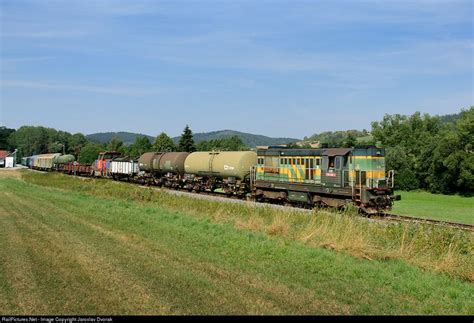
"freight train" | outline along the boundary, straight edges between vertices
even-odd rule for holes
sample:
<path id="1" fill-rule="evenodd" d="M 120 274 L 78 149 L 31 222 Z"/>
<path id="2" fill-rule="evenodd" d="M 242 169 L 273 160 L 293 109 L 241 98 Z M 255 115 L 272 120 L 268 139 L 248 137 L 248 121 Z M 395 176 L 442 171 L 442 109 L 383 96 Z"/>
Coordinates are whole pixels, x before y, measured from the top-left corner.
<path id="1" fill-rule="evenodd" d="M 301 207 L 330 207 L 341 208 L 349 204 L 355 205 L 363 215 L 380 214 L 390 210 L 395 200 L 400 200 L 400 196 L 394 194 L 394 171 L 385 172 L 385 149 L 371 146 L 346 148 L 298 149 L 276 146 L 258 148 L 254 151 L 171 152 L 146 152 L 136 160 L 113 151 L 100 153 L 97 160 L 91 165 L 79 164 L 72 155 L 49 154 L 27 157 L 24 161 L 28 167 L 39 170 L 56 171 L 74 175 L 108 178 L 195 192 L 217 192 L 231 197 L 246 198 L 261 202 L 297 205 Z"/>

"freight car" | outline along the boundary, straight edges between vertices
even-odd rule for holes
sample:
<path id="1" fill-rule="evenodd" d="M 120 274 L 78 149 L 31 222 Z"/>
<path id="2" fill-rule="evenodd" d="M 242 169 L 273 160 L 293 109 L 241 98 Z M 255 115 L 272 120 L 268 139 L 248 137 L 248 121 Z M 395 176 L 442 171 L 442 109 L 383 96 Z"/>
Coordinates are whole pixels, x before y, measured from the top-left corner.
<path id="1" fill-rule="evenodd" d="M 138 161 L 132 158 L 128 157 L 118 157 L 111 160 L 110 165 L 110 174 L 114 180 L 127 180 L 129 181 L 133 179 L 137 176 L 139 172 Z"/>
<path id="2" fill-rule="evenodd" d="M 67 164 L 73 163 L 75 160 L 75 156 L 71 155 L 61 155 L 63 156 L 58 156 L 54 158 L 53 163 L 53 167 L 58 171 L 63 171 Z"/>
<path id="3" fill-rule="evenodd" d="M 68 163 L 63 166 L 61 171 L 66 174 L 70 175 L 79 176 L 92 176 L 93 173 L 92 166 L 90 165 L 78 163 L 77 161 L 73 161 L 75 162 Z"/>
<path id="4" fill-rule="evenodd" d="M 363 213 L 374 214 L 390 208 L 395 200 L 399 200 L 400 196 L 393 196 L 394 173 L 390 171 L 387 178 L 385 171 L 385 152 L 383 148 L 369 147 L 346 148 L 310 149 L 292 149 L 280 147 L 269 147 L 257 151 L 258 157 L 257 164 L 253 171 L 252 184 L 253 196 L 258 200 L 298 204 L 304 206 L 322 206 L 341 207 L 350 203 L 355 204 Z"/>
<path id="5" fill-rule="evenodd" d="M 31 168 L 38 170 L 41 170 L 50 171 L 54 169 L 55 165 L 54 161 L 62 154 L 57 153 L 53 153 L 51 154 L 44 154 L 32 156 L 30 160 L 31 164 Z"/>
<path id="6" fill-rule="evenodd" d="M 219 189 L 228 195 L 236 195 L 243 198 L 250 190 L 250 178 L 251 168 L 257 163 L 257 153 L 250 151 L 238 151 L 236 152 L 198 152 L 192 153 L 186 158 L 184 167 L 185 169 L 185 180 L 186 184 L 185 188 L 198 192 L 205 191 L 212 191 Z"/>
<path id="7" fill-rule="evenodd" d="M 141 173 L 141 178 L 143 182 L 160 186 L 176 188 L 182 188 L 184 183 L 183 181 L 183 177 L 185 170 L 184 164 L 186 159 L 190 154 L 186 152 L 149 152 L 142 155 L 139 159 L 139 169 Z"/>

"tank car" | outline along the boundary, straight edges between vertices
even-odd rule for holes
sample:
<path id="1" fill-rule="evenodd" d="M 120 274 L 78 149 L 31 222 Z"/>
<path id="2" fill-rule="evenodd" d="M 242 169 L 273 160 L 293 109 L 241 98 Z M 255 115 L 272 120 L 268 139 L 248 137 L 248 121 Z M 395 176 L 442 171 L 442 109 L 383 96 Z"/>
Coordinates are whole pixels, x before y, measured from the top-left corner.
<path id="1" fill-rule="evenodd" d="M 233 152 L 198 152 L 192 153 L 185 159 L 186 186 L 189 190 L 200 191 L 214 191 L 218 189 L 229 195 L 243 196 L 250 191 L 250 174 L 251 168 L 257 163 L 257 153 L 250 151 L 235 151 Z"/>
<path id="2" fill-rule="evenodd" d="M 183 185 L 183 175 L 185 171 L 184 163 L 189 154 L 186 152 L 148 152 L 141 156 L 138 161 L 142 179 L 146 182 L 161 186 L 177 188 L 181 188 Z"/>
<path id="3" fill-rule="evenodd" d="M 63 170 L 67 164 L 72 163 L 75 161 L 75 156 L 71 155 L 62 155 L 60 156 L 56 156 L 53 161 L 53 165 L 55 170 L 59 171 L 63 171 Z"/>

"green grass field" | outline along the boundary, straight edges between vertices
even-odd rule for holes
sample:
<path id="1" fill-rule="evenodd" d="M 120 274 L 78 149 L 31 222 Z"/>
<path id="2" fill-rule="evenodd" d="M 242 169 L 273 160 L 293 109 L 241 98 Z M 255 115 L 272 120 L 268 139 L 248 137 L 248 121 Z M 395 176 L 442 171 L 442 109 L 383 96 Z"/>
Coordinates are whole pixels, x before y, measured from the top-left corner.
<path id="1" fill-rule="evenodd" d="M 402 215 L 439 220 L 469 224 L 474 225 L 474 197 L 463 197 L 456 195 L 449 195 L 433 194 L 426 192 L 396 192 L 402 196 L 402 200 L 395 203 L 392 213 Z"/>
<path id="2" fill-rule="evenodd" d="M 49 174 L 33 174 L 25 181 L 15 178 L 0 178 L 0 257 L 0 314 L 283 314 L 474 314 L 474 286 L 471 282 L 431 270 L 424 270 L 400 260 L 374 260 L 316 246 L 296 239 L 272 221 L 261 233 L 259 228 L 252 230 L 252 222 L 238 222 L 229 220 L 238 206 L 171 196 L 134 188 L 127 184 L 75 179 Z M 60 189 L 30 184 L 33 180 L 59 185 Z M 105 195 L 111 189 L 115 194 L 106 198 L 90 192 L 95 189 Z M 414 232 L 405 230 L 402 237 L 407 241 Z M 273 211 L 265 209 L 262 214 L 269 217 Z M 305 227 L 299 227 L 300 233 L 308 234 Z"/>

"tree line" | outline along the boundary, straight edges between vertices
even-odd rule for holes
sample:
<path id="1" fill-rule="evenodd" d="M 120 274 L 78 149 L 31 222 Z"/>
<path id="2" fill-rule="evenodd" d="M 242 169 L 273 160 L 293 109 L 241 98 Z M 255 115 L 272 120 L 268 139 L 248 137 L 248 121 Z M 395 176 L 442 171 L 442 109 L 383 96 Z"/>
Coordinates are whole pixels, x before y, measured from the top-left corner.
<path id="1" fill-rule="evenodd" d="M 403 190 L 423 189 L 436 193 L 459 193 L 472 196 L 474 189 L 474 107 L 470 107 L 459 114 L 440 117 L 417 112 L 409 116 L 397 114 L 384 116 L 382 120 L 373 122 L 371 132 L 353 130 L 345 131 L 327 132 L 307 138 L 303 143 L 291 143 L 289 147 L 310 147 L 309 142 L 317 140 L 331 147 L 351 147 L 364 144 L 373 145 L 386 148 L 386 170 L 394 169 L 396 173 L 396 188 Z M 81 163 L 92 163 L 100 151 L 109 150 L 118 151 L 135 159 L 146 151 L 184 151 L 188 152 L 217 150 L 226 151 L 249 150 L 238 136 L 217 139 L 195 143 L 191 129 L 186 125 L 177 145 L 166 133 L 159 134 L 153 143 L 145 136 L 138 136 L 131 145 L 125 146 L 120 138 L 113 138 L 107 145 L 91 142 L 81 133 L 74 134 L 49 128 L 41 127 L 23 126 L 17 130 L 0 127 L 0 149 L 11 150 L 18 148 L 18 157 L 51 152 L 62 152 L 78 156 Z"/>
<path id="2" fill-rule="evenodd" d="M 114 137 L 106 144 L 89 141 L 83 134 L 79 133 L 73 134 L 51 128 L 30 126 L 23 126 L 16 130 L 0 127 L 0 150 L 6 150 L 11 151 L 18 148 L 18 157 L 22 157 L 47 153 L 57 153 L 72 154 L 78 157 L 78 161 L 82 163 L 92 163 L 101 151 L 117 151 L 125 155 L 133 158 L 137 158 L 146 152 L 153 151 L 172 152 L 176 151 L 181 152 L 187 152 L 217 150 L 225 151 L 240 150 L 248 150 L 249 148 L 245 146 L 240 138 L 236 136 L 220 139 L 199 142 L 197 145 L 194 141 L 192 131 L 187 124 L 177 145 L 164 131 L 158 135 L 153 143 L 145 136 L 137 136 L 132 144 L 126 146 L 120 138 Z"/>
<path id="3" fill-rule="evenodd" d="M 457 117 L 451 116 L 446 118 L 424 114 L 417 112 L 410 116 L 398 115 L 385 115 L 381 121 L 372 123 L 372 135 L 375 142 L 386 148 L 386 159 L 387 169 L 394 169 L 396 173 L 396 184 L 398 188 L 403 190 L 424 189 L 434 193 L 460 193 L 466 195 L 473 195 L 474 188 L 474 106 L 462 111 Z"/>

